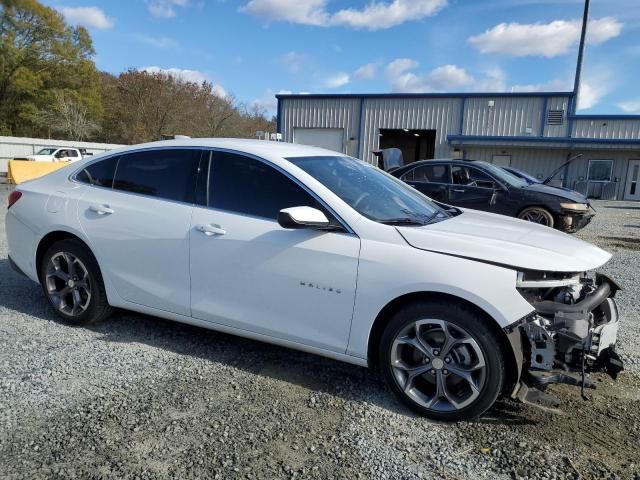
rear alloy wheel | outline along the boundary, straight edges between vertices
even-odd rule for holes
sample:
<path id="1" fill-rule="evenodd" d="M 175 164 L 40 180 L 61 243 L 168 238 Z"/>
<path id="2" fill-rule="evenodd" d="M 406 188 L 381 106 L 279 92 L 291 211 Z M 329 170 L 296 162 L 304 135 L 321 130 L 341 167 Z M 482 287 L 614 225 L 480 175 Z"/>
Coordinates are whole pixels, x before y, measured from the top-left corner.
<path id="1" fill-rule="evenodd" d="M 553 229 L 555 221 L 553 215 L 547 210 L 543 208 L 539 207 L 528 207 L 523 210 L 518 216 L 518 218 L 527 221 L 547 226 Z"/>
<path id="2" fill-rule="evenodd" d="M 409 307 L 397 313 L 385 330 L 381 347 L 382 369 L 389 384 L 402 401 L 421 414 L 437 420 L 455 421 L 473 418 L 483 413 L 493 404 L 501 390 L 504 376 L 503 358 L 498 342 L 485 323 L 489 320 L 461 305 L 444 305 L 433 302 L 424 302 Z"/>
<path id="3" fill-rule="evenodd" d="M 103 319 L 109 316 L 113 310 L 107 303 L 105 289 L 98 265 L 94 257 L 80 241 L 72 239 L 59 241 L 49 248 L 43 257 L 40 268 L 40 277 L 43 290 L 49 302 L 59 316 L 69 323 L 80 325 Z"/>
<path id="4" fill-rule="evenodd" d="M 78 316 L 87 310 L 91 300 L 91 282 L 87 268 L 81 260 L 68 252 L 58 252 L 52 256 L 47 264 L 45 276 L 45 287 L 53 305 L 61 312 L 70 316 Z"/>

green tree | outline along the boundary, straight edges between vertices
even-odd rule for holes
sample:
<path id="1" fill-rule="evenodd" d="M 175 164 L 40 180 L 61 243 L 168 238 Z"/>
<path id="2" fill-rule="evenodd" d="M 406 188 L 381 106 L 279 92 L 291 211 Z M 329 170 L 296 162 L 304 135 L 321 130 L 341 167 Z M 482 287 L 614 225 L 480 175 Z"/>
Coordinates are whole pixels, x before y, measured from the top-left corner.
<path id="1" fill-rule="evenodd" d="M 50 136 L 51 115 L 63 96 L 86 110 L 87 117 L 94 121 L 100 118 L 102 111 L 98 72 L 92 59 L 94 52 L 91 39 L 85 28 L 68 26 L 60 13 L 33 0 L 0 0 L 0 129 L 2 133 L 23 136 Z"/>

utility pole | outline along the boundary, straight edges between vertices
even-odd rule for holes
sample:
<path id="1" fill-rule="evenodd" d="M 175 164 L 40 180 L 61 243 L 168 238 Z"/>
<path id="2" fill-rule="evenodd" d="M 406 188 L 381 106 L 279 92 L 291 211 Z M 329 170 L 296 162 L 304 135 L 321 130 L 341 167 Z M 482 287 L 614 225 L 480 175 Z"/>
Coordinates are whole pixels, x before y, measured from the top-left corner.
<path id="1" fill-rule="evenodd" d="M 581 33 L 575 78 L 574 89 L 574 93 L 576 97 L 574 101 L 573 109 L 573 113 L 575 113 L 577 101 L 577 96 L 579 92 L 582 70 L 585 46 L 590 4 L 590 0 L 585 0 L 583 17 Z"/>

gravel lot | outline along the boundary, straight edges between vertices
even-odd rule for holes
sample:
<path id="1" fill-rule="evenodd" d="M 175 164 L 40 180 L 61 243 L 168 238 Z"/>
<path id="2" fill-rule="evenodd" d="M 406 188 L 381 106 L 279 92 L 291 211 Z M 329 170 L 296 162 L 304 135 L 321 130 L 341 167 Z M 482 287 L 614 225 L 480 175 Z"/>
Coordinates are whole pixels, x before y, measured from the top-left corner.
<path id="1" fill-rule="evenodd" d="M 38 286 L 11 271 L 7 261 L 3 217 L 0 229 L 0 478 L 382 478 L 503 479 L 520 478 L 640 478 L 640 212 L 640 203 L 597 202 L 598 216 L 579 236 L 615 253 L 612 261 L 603 269 L 625 286 L 618 299 L 626 317 L 619 344 L 627 369 L 616 382 L 597 374 L 598 390 L 589 391 L 590 401 L 582 401 L 578 388 L 555 386 L 551 391 L 563 399 L 562 414 L 553 414 L 505 400 L 478 421 L 453 425 L 438 424 L 417 417 L 399 404 L 376 375 L 362 368 L 222 334 L 125 312 L 90 328 L 71 328 L 60 323 L 47 305 Z M 7 187 L 0 187 L 0 211 L 5 212 Z"/>

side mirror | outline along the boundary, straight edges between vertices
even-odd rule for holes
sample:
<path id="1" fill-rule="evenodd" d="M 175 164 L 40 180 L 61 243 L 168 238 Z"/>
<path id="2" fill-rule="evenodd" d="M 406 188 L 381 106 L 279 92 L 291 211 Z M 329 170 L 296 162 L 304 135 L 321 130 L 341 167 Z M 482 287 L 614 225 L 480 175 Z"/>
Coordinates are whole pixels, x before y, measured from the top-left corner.
<path id="1" fill-rule="evenodd" d="M 330 227 L 330 221 L 322 211 L 308 206 L 302 206 L 300 207 L 294 207 L 283 209 L 278 213 L 278 222 L 283 228 L 290 229 L 299 229 L 303 228 L 314 229 L 320 229 Z"/>

